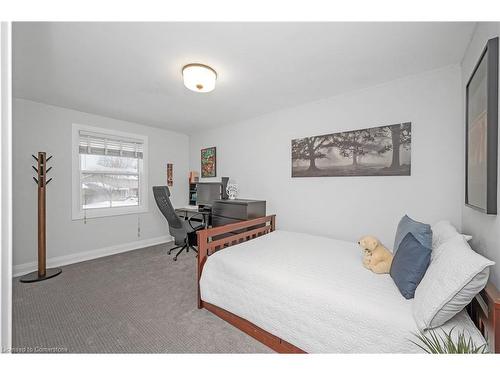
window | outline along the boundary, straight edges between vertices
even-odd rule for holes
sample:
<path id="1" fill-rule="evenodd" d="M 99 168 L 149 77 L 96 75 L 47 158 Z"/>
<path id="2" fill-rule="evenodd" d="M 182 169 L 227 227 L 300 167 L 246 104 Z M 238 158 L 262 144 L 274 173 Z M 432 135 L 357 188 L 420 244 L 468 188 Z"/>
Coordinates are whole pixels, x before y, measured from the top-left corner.
<path id="1" fill-rule="evenodd" d="M 138 135 L 103 129 L 73 124 L 73 219 L 77 219 L 127 214 L 147 211 L 147 137 Z"/>

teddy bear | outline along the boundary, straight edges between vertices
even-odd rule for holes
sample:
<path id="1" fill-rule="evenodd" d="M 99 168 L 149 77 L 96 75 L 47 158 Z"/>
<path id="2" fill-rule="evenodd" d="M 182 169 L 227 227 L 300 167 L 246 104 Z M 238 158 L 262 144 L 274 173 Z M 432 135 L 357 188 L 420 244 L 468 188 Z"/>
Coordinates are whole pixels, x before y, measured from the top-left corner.
<path id="1" fill-rule="evenodd" d="M 372 236 L 363 236 L 358 242 L 358 243 L 364 251 L 363 264 L 367 269 L 369 269 L 375 273 L 380 274 L 389 273 L 390 271 L 393 259 L 393 254 L 386 248 L 382 245 L 378 239 Z"/>

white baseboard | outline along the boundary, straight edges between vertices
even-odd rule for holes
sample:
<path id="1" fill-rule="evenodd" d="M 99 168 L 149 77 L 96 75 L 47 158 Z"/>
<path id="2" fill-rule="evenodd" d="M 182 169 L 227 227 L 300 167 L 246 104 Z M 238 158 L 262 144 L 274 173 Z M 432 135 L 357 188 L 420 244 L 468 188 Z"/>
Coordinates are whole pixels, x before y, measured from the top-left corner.
<path id="1" fill-rule="evenodd" d="M 169 235 L 164 236 L 141 240 L 123 244 L 111 246 L 99 249 L 51 258 L 47 258 L 47 268 L 62 266 L 98 258 L 111 255 L 160 244 L 172 241 L 174 239 Z M 36 270 L 37 268 L 37 262 L 31 262 L 13 266 L 13 277 L 17 277 Z"/>

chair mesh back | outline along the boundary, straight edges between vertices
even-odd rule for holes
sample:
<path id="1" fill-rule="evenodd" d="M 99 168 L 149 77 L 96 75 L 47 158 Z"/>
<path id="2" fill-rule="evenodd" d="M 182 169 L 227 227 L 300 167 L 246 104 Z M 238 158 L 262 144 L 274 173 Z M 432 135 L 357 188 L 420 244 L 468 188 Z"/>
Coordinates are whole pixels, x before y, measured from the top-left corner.
<path id="1" fill-rule="evenodd" d="M 174 208 L 171 203 L 169 198 L 170 192 L 167 186 L 154 186 L 153 191 L 154 197 L 158 206 L 158 207 L 166 219 L 171 229 L 180 229 L 184 228 L 182 220 L 176 215 Z"/>

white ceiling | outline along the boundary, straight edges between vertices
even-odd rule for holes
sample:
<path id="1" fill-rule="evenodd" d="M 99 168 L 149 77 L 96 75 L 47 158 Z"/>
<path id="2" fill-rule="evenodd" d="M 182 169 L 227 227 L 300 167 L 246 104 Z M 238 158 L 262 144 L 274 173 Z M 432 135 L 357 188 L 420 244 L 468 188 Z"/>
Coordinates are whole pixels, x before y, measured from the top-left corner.
<path id="1" fill-rule="evenodd" d="M 15 23 L 13 36 L 14 96 L 106 116 L 189 133 L 237 122 L 280 109 L 293 106 L 425 71 L 460 62 L 476 25 L 470 23 Z M 219 72 L 216 90 L 207 94 L 194 93 L 184 88 L 180 69 L 186 64 L 195 62 L 207 64 Z"/>

